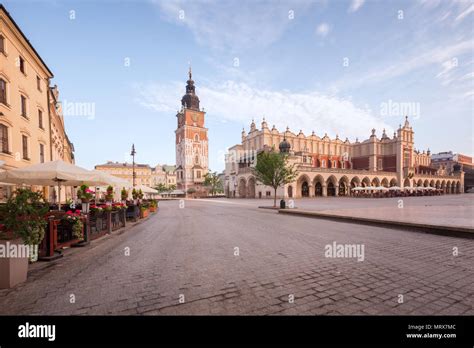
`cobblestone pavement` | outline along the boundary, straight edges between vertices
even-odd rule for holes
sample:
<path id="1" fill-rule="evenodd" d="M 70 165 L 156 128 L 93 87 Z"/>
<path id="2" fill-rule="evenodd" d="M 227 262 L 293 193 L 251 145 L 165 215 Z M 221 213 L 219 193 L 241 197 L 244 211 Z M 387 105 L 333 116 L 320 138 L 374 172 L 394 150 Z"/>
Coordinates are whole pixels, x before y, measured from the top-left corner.
<path id="1" fill-rule="evenodd" d="M 293 199 L 294 207 L 304 210 L 319 211 L 334 214 L 368 218 L 383 219 L 416 223 L 474 228 L 474 194 L 457 194 L 453 195 L 387 198 L 361 198 L 345 197 L 307 198 Z M 267 199 L 235 199 L 233 200 L 222 200 L 229 202 L 235 201 L 250 206 L 268 206 L 273 204 L 273 200 Z"/>
<path id="2" fill-rule="evenodd" d="M 159 212 L 122 234 L 116 234 L 94 242 L 87 248 L 76 249 L 62 259 L 32 271 L 27 282 L 13 289 L 0 290 L 0 314 L 307 314 L 473 314 L 474 276 L 474 240 L 464 239 L 292 216 L 282 216 L 271 210 L 259 209 L 237 200 L 220 203 L 188 200 L 181 210 L 178 201 L 161 202 Z M 364 244 L 364 261 L 354 258 L 325 258 L 325 246 L 333 243 Z M 453 248 L 460 253 L 453 257 Z M 73 294 L 76 303 L 70 303 Z"/>

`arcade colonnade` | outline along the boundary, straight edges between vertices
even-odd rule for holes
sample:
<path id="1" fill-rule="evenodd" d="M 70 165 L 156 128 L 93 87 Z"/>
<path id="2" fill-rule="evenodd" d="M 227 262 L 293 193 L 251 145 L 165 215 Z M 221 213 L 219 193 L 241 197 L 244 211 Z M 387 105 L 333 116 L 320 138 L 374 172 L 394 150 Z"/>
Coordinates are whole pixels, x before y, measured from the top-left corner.
<path id="1" fill-rule="evenodd" d="M 416 187 L 421 186 L 442 189 L 445 194 L 463 193 L 461 179 L 455 176 L 415 176 L 411 179 L 405 178 L 401 186 L 395 173 L 384 172 L 383 175 L 362 173 L 355 174 L 337 173 L 299 173 L 297 180 L 277 190 L 277 197 L 293 198 L 312 197 L 341 196 L 347 196 L 351 195 L 351 188 L 358 187 L 375 187 L 379 186 L 388 187 L 398 186 L 405 187 Z M 256 198 L 273 197 L 274 192 L 272 188 L 257 183 L 255 177 L 251 174 L 239 176 L 237 181 L 238 185 L 237 192 L 239 198 Z"/>

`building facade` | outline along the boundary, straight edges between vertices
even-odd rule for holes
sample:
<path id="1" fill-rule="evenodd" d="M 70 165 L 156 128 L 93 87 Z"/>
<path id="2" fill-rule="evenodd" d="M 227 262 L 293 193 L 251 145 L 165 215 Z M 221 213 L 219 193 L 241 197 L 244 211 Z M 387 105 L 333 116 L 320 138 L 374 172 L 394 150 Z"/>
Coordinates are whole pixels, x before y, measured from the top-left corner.
<path id="1" fill-rule="evenodd" d="M 242 142 L 230 148 L 226 158 L 225 181 L 225 192 L 228 197 L 270 198 L 273 194 L 272 189 L 257 183 L 251 170 L 259 151 L 278 151 L 281 143 L 289 144 L 289 163 L 294 164 L 298 174 L 296 181 L 278 189 L 277 196 L 291 198 L 323 196 L 349 196 L 351 187 L 362 186 L 397 186 L 401 187 L 432 186 L 442 189 L 448 193 L 463 193 L 463 171 L 445 174 L 432 166 L 430 150 L 420 152 L 414 148 L 414 132 L 407 117 L 404 124 L 390 138 L 384 130 L 381 137 L 377 137 L 375 128 L 369 138 L 363 141 L 350 142 L 347 138 L 343 141 L 337 135 L 335 139 L 330 139 L 326 133 L 322 138 L 313 133 L 307 137 L 301 130 L 296 135 L 287 128 L 285 132 L 279 132 L 274 126 L 270 129 L 264 119 L 259 130 L 252 120 L 249 133 L 242 131 Z"/>
<path id="2" fill-rule="evenodd" d="M 58 100 L 57 86 L 50 90 L 50 84 L 53 74 L 10 15 L 0 3 L 0 147 L 0 158 L 3 170 L 9 170 L 57 159 L 62 159 L 70 163 L 74 163 L 73 145 L 69 140 L 66 133 L 60 108 L 57 110 Z M 34 187 L 43 190 L 43 194 L 51 199 L 55 197 L 55 188 L 48 188 Z M 4 199 L 7 194 L 11 191 L 12 187 L 2 186 L 0 190 L 0 199 Z"/>
<path id="3" fill-rule="evenodd" d="M 464 172 L 464 191 L 474 188 L 474 165 L 472 157 L 458 153 L 454 153 L 451 151 L 448 152 L 441 152 L 437 154 L 432 154 L 432 163 L 433 167 L 437 168 L 441 173 L 448 175 L 456 172 L 460 170 Z"/>
<path id="4" fill-rule="evenodd" d="M 160 185 L 164 185 L 168 189 L 172 188 L 176 188 L 176 166 L 168 165 L 164 165 L 158 165 L 152 170 L 152 174 L 153 186 L 151 187 L 156 187 Z"/>
<path id="5" fill-rule="evenodd" d="M 161 184 L 163 184 L 167 186 L 176 185 L 176 175 L 174 166 L 166 165 L 159 165 L 152 167 L 148 164 L 135 164 L 135 185 L 142 185 L 153 188 Z M 127 180 L 132 184 L 133 182 L 133 167 L 132 163 L 123 162 L 115 162 L 109 161 L 104 164 L 96 165 L 94 169 L 103 171 L 111 175 Z"/>
<path id="6" fill-rule="evenodd" d="M 177 189 L 186 192 L 191 189 L 195 189 L 195 195 L 200 196 L 204 196 L 208 194 L 206 189 L 203 185 L 205 176 L 208 172 L 208 143 L 207 128 L 205 128 L 205 111 L 199 107 L 200 101 L 195 92 L 194 82 L 192 79 L 192 73 L 190 68 L 186 89 L 186 94 L 182 97 L 181 104 L 181 109 L 177 114 L 177 128 L 175 132 L 176 138 L 176 163 Z"/>
<path id="7" fill-rule="evenodd" d="M 115 162 L 109 161 L 104 164 L 96 165 L 95 168 L 96 170 L 103 171 L 111 175 L 124 179 L 128 181 L 132 184 L 133 182 L 133 167 L 132 163 L 123 162 Z M 135 164 L 135 185 L 142 185 L 152 187 L 153 183 L 152 172 L 152 168 L 147 164 Z"/>

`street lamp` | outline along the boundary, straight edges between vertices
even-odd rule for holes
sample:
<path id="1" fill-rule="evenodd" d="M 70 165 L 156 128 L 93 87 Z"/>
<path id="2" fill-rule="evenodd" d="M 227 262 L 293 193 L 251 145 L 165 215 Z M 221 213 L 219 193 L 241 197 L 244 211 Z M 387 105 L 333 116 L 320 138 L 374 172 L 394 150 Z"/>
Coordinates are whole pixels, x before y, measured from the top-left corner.
<path id="1" fill-rule="evenodd" d="M 132 145 L 132 149 L 130 154 L 132 157 L 132 176 L 133 186 L 134 188 L 136 184 L 135 183 L 136 178 L 135 167 L 135 155 L 136 153 L 135 148 L 133 143 Z"/>

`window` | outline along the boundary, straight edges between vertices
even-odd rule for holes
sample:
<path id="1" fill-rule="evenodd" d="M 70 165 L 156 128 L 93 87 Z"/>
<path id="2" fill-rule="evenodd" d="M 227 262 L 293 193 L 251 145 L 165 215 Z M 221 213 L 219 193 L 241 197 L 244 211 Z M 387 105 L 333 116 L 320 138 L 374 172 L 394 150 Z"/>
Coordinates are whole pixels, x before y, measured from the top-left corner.
<path id="1" fill-rule="evenodd" d="M 40 150 L 40 163 L 44 163 L 44 144 L 39 144 Z"/>
<path id="2" fill-rule="evenodd" d="M 43 124 L 43 115 L 42 110 L 38 110 L 38 120 L 39 128 L 44 129 Z"/>
<path id="3" fill-rule="evenodd" d="M 201 171 L 198 171 L 196 172 L 197 178 L 201 178 Z"/>
<path id="4" fill-rule="evenodd" d="M 7 96 L 6 85 L 6 81 L 2 79 L 0 79 L 0 103 L 7 104 Z"/>
<path id="5" fill-rule="evenodd" d="M 0 124 L 0 140 L 1 152 L 4 153 L 9 153 L 8 142 L 8 127 L 2 124 Z"/>
<path id="6" fill-rule="evenodd" d="M 39 76 L 36 77 L 37 81 L 37 89 L 40 91 L 42 91 L 41 86 L 41 80 Z"/>
<path id="7" fill-rule="evenodd" d="M 22 136 L 22 145 L 23 155 L 23 159 L 28 160 L 29 160 L 28 153 L 28 140 L 27 136 L 23 135 Z"/>
<path id="8" fill-rule="evenodd" d="M 25 67 L 25 61 L 20 55 L 19 57 L 19 63 L 20 71 L 24 74 L 26 74 Z"/>
<path id="9" fill-rule="evenodd" d="M 383 169 L 383 161 L 382 159 L 378 159 L 378 168 L 376 169 L 381 170 Z"/>
<path id="10" fill-rule="evenodd" d="M 5 53 L 5 39 L 1 34 L 0 37 L 0 53 Z"/>
<path id="11" fill-rule="evenodd" d="M 26 118 L 27 118 L 26 101 L 26 97 L 22 95 L 20 96 L 21 98 L 21 116 L 25 117 Z"/>
<path id="12" fill-rule="evenodd" d="M 322 160 L 321 165 L 322 168 L 325 168 L 326 166 L 326 161 L 324 160 Z"/>
<path id="13" fill-rule="evenodd" d="M 18 58 L 20 69 L 21 72 L 26 75 L 25 65 L 25 61 L 22 56 L 19 56 Z"/>
<path id="14" fill-rule="evenodd" d="M 200 135 L 196 134 L 194 136 L 194 141 L 198 142 L 199 140 L 199 136 Z"/>

